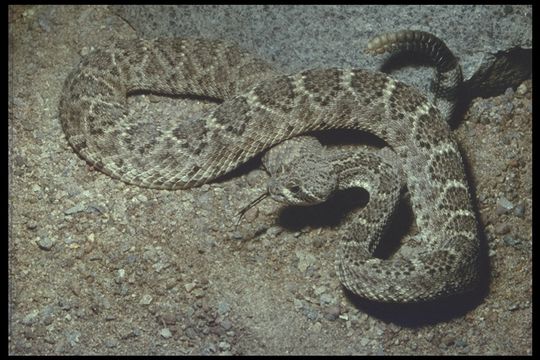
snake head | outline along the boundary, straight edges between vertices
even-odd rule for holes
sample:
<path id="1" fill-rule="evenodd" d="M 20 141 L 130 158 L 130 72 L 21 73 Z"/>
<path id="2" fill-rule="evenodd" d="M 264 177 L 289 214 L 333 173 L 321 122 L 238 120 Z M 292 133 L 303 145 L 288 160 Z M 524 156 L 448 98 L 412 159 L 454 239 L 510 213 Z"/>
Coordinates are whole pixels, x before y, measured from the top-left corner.
<path id="1" fill-rule="evenodd" d="M 304 206 L 314 205 L 326 201 L 337 188 L 337 177 L 331 165 L 325 166 L 320 166 L 323 164 L 316 164 L 319 166 L 308 166 L 308 163 L 300 162 L 297 167 L 291 167 L 288 172 L 276 174 L 268 180 L 267 186 L 270 196 L 276 201 L 291 205 Z"/>

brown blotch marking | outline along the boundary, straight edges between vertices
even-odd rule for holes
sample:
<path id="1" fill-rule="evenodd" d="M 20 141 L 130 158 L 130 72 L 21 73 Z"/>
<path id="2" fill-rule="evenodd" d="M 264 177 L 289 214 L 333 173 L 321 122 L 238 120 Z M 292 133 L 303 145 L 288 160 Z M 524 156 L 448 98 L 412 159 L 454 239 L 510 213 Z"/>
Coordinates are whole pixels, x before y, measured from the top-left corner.
<path id="1" fill-rule="evenodd" d="M 99 136 L 104 134 L 104 132 L 101 128 L 97 127 L 90 126 L 90 133 L 91 135 L 95 135 Z"/>
<path id="2" fill-rule="evenodd" d="M 148 57 L 143 71 L 145 72 L 147 78 L 152 79 L 151 82 L 156 82 L 161 79 L 162 79 L 166 72 L 164 68 L 162 63 L 157 58 L 161 58 L 153 54 Z"/>
<path id="3" fill-rule="evenodd" d="M 449 137 L 449 130 L 447 125 L 436 110 L 436 112 L 429 111 L 428 114 L 421 115 L 416 121 L 416 132 L 415 139 L 419 142 L 421 146 L 428 148 L 436 145 L 442 141 L 446 141 Z"/>
<path id="4" fill-rule="evenodd" d="M 290 78 L 285 76 L 280 76 L 269 81 L 265 81 L 255 88 L 254 91 L 255 95 L 259 98 L 259 101 L 269 107 L 277 109 L 285 113 L 290 113 L 295 107 L 295 98 L 294 87 Z"/>
<path id="5" fill-rule="evenodd" d="M 251 108 L 246 99 L 242 97 L 237 97 L 230 101 L 225 102 L 212 114 L 218 123 L 225 126 L 225 130 L 239 136 L 243 134 L 248 124 L 252 121 L 252 117 L 250 114 Z"/>
<path id="6" fill-rule="evenodd" d="M 267 71 L 271 71 L 271 66 L 267 63 L 261 59 L 251 59 L 247 63 L 242 65 L 238 70 L 238 78 L 241 79 L 267 72 Z"/>
<path id="7" fill-rule="evenodd" d="M 450 221 L 448 221 L 445 227 L 446 229 L 451 230 L 455 229 L 466 230 L 470 230 L 475 229 L 476 225 L 476 221 L 473 215 L 458 215 L 453 217 Z"/>
<path id="8" fill-rule="evenodd" d="M 86 66 L 91 65 L 92 68 L 97 69 L 102 71 L 105 70 L 110 70 L 113 66 L 112 58 L 112 54 L 107 50 L 103 49 L 99 49 L 89 54 L 81 63 L 82 66 Z"/>
<path id="9" fill-rule="evenodd" d="M 137 149 L 141 156 L 147 153 L 147 151 L 152 149 L 155 147 L 155 143 L 153 142 L 149 142 L 141 146 Z"/>
<path id="10" fill-rule="evenodd" d="M 430 162 L 429 168 L 432 175 L 435 180 L 444 183 L 445 181 L 452 180 L 463 181 L 464 176 L 464 172 L 461 166 L 461 159 L 457 152 L 451 151 L 450 152 L 446 151 L 447 152 L 435 154 Z"/>
<path id="11" fill-rule="evenodd" d="M 467 190 L 462 188 L 452 187 L 447 190 L 444 197 L 438 205 L 439 209 L 444 210 L 458 210 L 467 207 L 469 202 L 469 198 Z"/>
<path id="12" fill-rule="evenodd" d="M 426 100 L 424 97 L 413 88 L 399 81 L 395 83 L 395 86 L 389 99 L 390 107 L 394 107 L 399 110 L 407 112 L 413 114 L 416 110 L 416 109 L 425 104 Z"/>
<path id="13" fill-rule="evenodd" d="M 436 128 L 435 119 L 430 119 L 425 113 L 417 120 L 417 124 L 415 138 L 419 145 L 420 146 L 428 150 L 433 146 L 435 146 L 442 140 L 441 136 L 434 136 L 432 129 L 429 125 L 431 121 Z"/>
<path id="14" fill-rule="evenodd" d="M 325 106 L 332 102 L 338 93 L 343 90 L 340 83 L 342 71 L 338 69 L 312 69 L 314 70 L 309 70 L 302 73 L 304 88 L 310 93 L 314 95 L 312 99 L 316 101 L 321 106 Z"/>
<path id="15" fill-rule="evenodd" d="M 367 106 L 379 99 L 382 95 L 382 90 L 387 86 L 388 78 L 382 74 L 370 73 L 360 69 L 354 69 L 352 72 L 350 85 L 357 94 L 357 98 L 363 106 Z"/>
<path id="16" fill-rule="evenodd" d="M 193 151 L 194 154 L 196 155 L 200 155 L 204 148 L 205 149 L 207 146 L 207 142 L 201 141 L 200 141 Z"/>

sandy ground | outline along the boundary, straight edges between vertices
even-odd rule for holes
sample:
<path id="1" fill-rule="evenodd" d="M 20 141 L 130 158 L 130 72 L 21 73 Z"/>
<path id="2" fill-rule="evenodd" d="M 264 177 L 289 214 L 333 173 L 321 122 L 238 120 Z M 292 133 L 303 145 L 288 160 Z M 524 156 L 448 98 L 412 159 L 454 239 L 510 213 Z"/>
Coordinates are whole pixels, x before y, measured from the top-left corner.
<path id="1" fill-rule="evenodd" d="M 529 80 L 497 97 L 475 99 L 455 132 L 466 157 L 482 226 L 485 249 L 485 281 L 478 291 L 455 300 L 418 307 L 371 305 L 344 292 L 333 269 L 336 233 L 333 204 L 312 209 L 286 209 L 268 200 L 249 211 L 236 229 L 236 213 L 264 190 L 266 175 L 253 161 L 221 182 L 183 191 L 158 191 L 126 185 L 88 167 L 68 146 L 58 120 L 58 102 L 65 76 L 84 54 L 97 46 L 136 36 L 129 24 L 105 7 L 79 7 L 11 6 L 9 16 L 9 210 L 9 353 L 14 354 L 532 354 L 532 84 Z M 167 117 L 186 117 L 216 105 L 198 101 L 138 96 L 131 101 L 141 112 Z M 406 208 L 398 213 L 409 219 Z"/>

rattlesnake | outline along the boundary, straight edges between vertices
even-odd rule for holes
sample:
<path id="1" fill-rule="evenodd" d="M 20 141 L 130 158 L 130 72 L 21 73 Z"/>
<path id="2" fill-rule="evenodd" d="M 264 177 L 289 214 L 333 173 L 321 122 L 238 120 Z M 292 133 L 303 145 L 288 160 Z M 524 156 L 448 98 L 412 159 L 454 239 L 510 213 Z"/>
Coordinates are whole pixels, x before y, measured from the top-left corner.
<path id="1" fill-rule="evenodd" d="M 351 222 L 338 246 L 338 275 L 347 288 L 368 299 L 392 302 L 413 302 L 433 299 L 471 289 L 477 279 L 478 240 L 475 217 L 459 151 L 446 123 L 437 108 L 418 91 L 381 73 L 355 69 L 311 69 L 289 75 L 280 75 L 267 63 L 224 41 L 199 39 L 168 39 L 146 40 L 139 39 L 121 42 L 88 54 L 66 79 L 60 103 L 60 119 L 68 141 L 77 153 L 89 163 L 106 174 L 131 184 L 158 189 L 184 189 L 207 183 L 230 171 L 254 156 L 286 140 L 311 131 L 342 128 L 367 131 L 384 140 L 397 155 L 410 195 L 424 251 L 415 258 L 391 261 L 372 258 L 370 251 L 373 243 L 366 248 L 356 236 L 365 236 L 359 221 Z M 156 123 L 134 120 L 134 115 L 126 106 L 126 95 L 138 90 L 145 90 L 165 94 L 187 94 L 226 100 L 220 105 L 199 117 L 168 128 L 160 128 Z M 352 179 L 359 176 L 354 170 L 358 164 L 344 161 L 337 177 Z M 390 175 L 398 166 L 387 166 L 381 158 L 365 161 L 363 167 L 371 165 L 388 169 Z M 418 42 L 427 39 L 419 32 L 404 32 L 400 37 Z M 389 182 L 383 181 L 373 191 L 384 189 Z M 368 217 L 362 221 L 379 221 Z"/>

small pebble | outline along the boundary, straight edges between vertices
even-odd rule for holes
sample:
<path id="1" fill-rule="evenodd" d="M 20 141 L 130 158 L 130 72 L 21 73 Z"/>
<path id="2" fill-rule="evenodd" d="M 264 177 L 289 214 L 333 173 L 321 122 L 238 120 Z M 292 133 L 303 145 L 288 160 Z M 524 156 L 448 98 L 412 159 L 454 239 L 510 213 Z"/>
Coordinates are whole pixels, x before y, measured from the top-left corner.
<path id="1" fill-rule="evenodd" d="M 320 333 L 322 329 L 322 323 L 318 322 L 316 322 L 311 329 L 312 329 L 312 331 L 316 333 Z"/>
<path id="2" fill-rule="evenodd" d="M 339 317 L 340 313 L 340 307 L 336 305 L 337 306 L 332 306 L 327 308 L 325 311 L 325 315 L 324 316 L 326 320 L 332 321 L 336 320 Z"/>
<path id="3" fill-rule="evenodd" d="M 304 251 L 298 250 L 295 253 L 299 261 L 298 262 L 298 268 L 303 274 L 311 265 L 315 264 L 316 260 L 315 256 L 311 254 L 303 252 Z"/>
<path id="4" fill-rule="evenodd" d="M 525 208 L 523 204 L 517 204 L 519 205 L 515 206 L 514 211 L 513 210 L 515 216 L 522 218 L 524 216 Z"/>
<path id="5" fill-rule="evenodd" d="M 88 213 L 92 213 L 103 214 L 107 212 L 107 208 L 105 206 L 98 204 L 97 204 L 92 203 L 88 204 L 85 210 Z"/>
<path id="6" fill-rule="evenodd" d="M 67 340 L 71 346 L 75 346 L 79 341 L 81 334 L 79 331 L 75 330 L 66 333 L 66 336 Z"/>
<path id="7" fill-rule="evenodd" d="M 514 246 L 520 243 L 521 242 L 519 239 L 515 239 L 515 238 L 509 235 L 505 235 L 507 236 L 504 236 L 503 240 L 505 244 L 510 246 Z"/>
<path id="8" fill-rule="evenodd" d="M 204 290 L 200 288 L 196 288 L 193 292 L 193 294 L 194 294 L 196 298 L 201 298 L 205 296 L 205 294 Z"/>
<path id="9" fill-rule="evenodd" d="M 257 217 L 259 212 L 258 209 L 259 208 L 253 207 L 244 213 L 244 220 L 248 223 L 252 223 Z"/>
<path id="10" fill-rule="evenodd" d="M 217 351 L 216 345 L 213 343 L 209 343 L 205 345 L 201 352 L 201 354 L 205 355 L 209 354 L 214 353 Z"/>
<path id="11" fill-rule="evenodd" d="M 168 325 L 172 325 L 176 324 L 176 318 L 174 314 L 172 313 L 165 313 L 167 314 L 163 314 L 161 318 L 162 318 L 163 322 Z"/>
<path id="12" fill-rule="evenodd" d="M 497 201 L 497 206 L 496 213 L 498 214 L 502 214 L 506 213 L 514 208 L 514 204 L 503 196 Z"/>
<path id="13" fill-rule="evenodd" d="M 148 201 L 148 199 L 145 195 L 141 194 L 138 194 L 136 198 L 140 203 L 144 203 Z"/>
<path id="14" fill-rule="evenodd" d="M 334 297 L 331 294 L 325 293 L 321 295 L 319 299 L 321 305 L 326 305 L 334 303 L 335 301 Z"/>
<path id="15" fill-rule="evenodd" d="M 226 331 L 230 330 L 232 328 L 232 324 L 231 321 L 227 320 L 223 320 L 220 325 L 221 325 L 222 328 Z"/>
<path id="16" fill-rule="evenodd" d="M 223 341 L 218 344 L 218 345 L 220 349 L 221 350 L 225 350 L 225 351 L 230 349 L 231 345 L 228 343 L 224 341 Z"/>
<path id="17" fill-rule="evenodd" d="M 224 302 L 220 302 L 218 305 L 218 313 L 222 315 L 224 315 L 229 312 L 230 308 L 230 305 L 228 303 Z"/>
<path id="18" fill-rule="evenodd" d="M 501 223 L 496 226 L 495 229 L 494 228 L 496 234 L 503 235 L 509 232 L 510 228 L 511 227 L 507 224 L 509 223 Z"/>
<path id="19" fill-rule="evenodd" d="M 139 304 L 144 305 L 149 305 L 152 301 L 153 299 L 151 295 L 147 294 L 143 295 L 139 303 Z"/>
<path id="20" fill-rule="evenodd" d="M 164 338 L 168 339 L 168 338 L 172 337 L 172 334 L 170 330 L 168 329 L 170 328 L 164 328 L 160 331 L 160 335 Z"/>
<path id="21" fill-rule="evenodd" d="M 38 225 L 36 221 L 31 220 L 29 221 L 28 221 L 26 225 L 27 229 L 31 230 L 35 230 L 36 229 Z"/>
<path id="22" fill-rule="evenodd" d="M 87 207 L 83 204 L 78 204 L 64 211 L 64 214 L 67 215 L 71 215 L 76 213 L 83 212 L 86 208 Z"/>
<path id="23" fill-rule="evenodd" d="M 28 326 L 33 324 L 37 322 L 38 318 L 39 311 L 36 309 L 34 309 L 22 319 L 22 322 L 23 324 Z"/>
<path id="24" fill-rule="evenodd" d="M 185 335 L 189 337 L 190 339 L 194 339 L 197 338 L 197 334 L 195 330 L 193 328 L 189 327 L 185 330 Z"/>
<path id="25" fill-rule="evenodd" d="M 527 85 L 525 83 L 521 83 L 523 84 L 519 85 L 516 91 L 516 93 L 520 95 L 524 95 L 526 94 L 528 89 L 527 90 Z"/>
<path id="26" fill-rule="evenodd" d="M 105 340 L 105 346 L 108 348 L 113 348 L 117 347 L 119 343 L 118 340 L 109 338 Z"/>
<path id="27" fill-rule="evenodd" d="M 48 237 L 40 237 L 40 238 L 37 242 L 37 244 L 42 250 L 49 251 L 51 250 L 55 243 L 56 242 L 52 239 Z"/>
<path id="28" fill-rule="evenodd" d="M 275 237 L 280 234 L 283 230 L 283 228 L 279 226 L 271 226 L 271 227 L 267 229 L 267 232 L 268 236 L 273 237 Z"/>
<path id="29" fill-rule="evenodd" d="M 315 321 L 319 316 L 319 315 L 318 311 L 314 309 L 309 306 L 305 306 L 303 310 L 306 317 L 310 320 Z"/>
<path id="30" fill-rule="evenodd" d="M 196 287 L 196 283 L 194 281 L 193 283 L 189 283 L 184 285 L 185 288 L 188 293 L 190 292 Z"/>
<path id="31" fill-rule="evenodd" d="M 121 279 L 125 277 L 125 269 L 121 269 L 123 268 L 117 270 L 118 279 L 119 278 Z"/>
<path id="32" fill-rule="evenodd" d="M 442 343 L 447 346 L 451 346 L 455 344 L 455 337 L 451 335 L 447 335 L 449 336 L 445 336 L 442 340 Z"/>
<path id="33" fill-rule="evenodd" d="M 498 205 L 499 205 L 506 209 L 512 209 L 514 206 L 514 204 L 509 200 L 505 197 L 503 195 L 500 199 L 499 197 L 498 203 L 497 201 Z"/>
<path id="34" fill-rule="evenodd" d="M 318 296 L 322 294 L 327 290 L 325 286 L 321 286 L 317 287 L 314 291 L 315 295 Z"/>
<path id="35" fill-rule="evenodd" d="M 457 341 L 456 339 L 455 345 L 458 347 L 463 347 L 461 348 L 468 346 L 468 344 L 464 341 L 462 339 L 458 339 Z"/>

